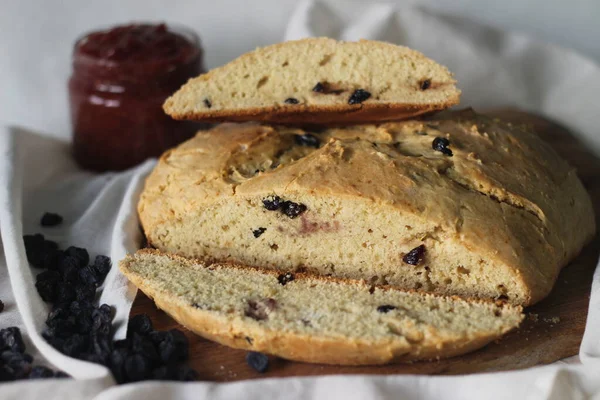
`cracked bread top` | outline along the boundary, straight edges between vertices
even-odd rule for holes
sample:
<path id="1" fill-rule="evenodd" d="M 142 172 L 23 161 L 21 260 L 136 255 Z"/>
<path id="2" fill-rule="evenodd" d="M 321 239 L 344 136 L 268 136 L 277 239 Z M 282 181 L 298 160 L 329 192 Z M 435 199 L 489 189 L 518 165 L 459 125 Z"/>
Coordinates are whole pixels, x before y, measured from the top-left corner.
<path id="1" fill-rule="evenodd" d="M 434 227 L 428 235 L 457 240 L 480 257 L 512 268 L 528 289 L 528 294 L 520 302 L 528 305 L 542 298 L 550 291 L 561 267 L 574 257 L 595 232 L 594 216 L 590 199 L 573 169 L 536 135 L 519 127 L 467 111 L 440 114 L 430 119 L 314 130 L 267 126 L 252 123 L 220 125 L 165 153 L 148 179 L 138 207 L 142 224 L 150 242 L 154 242 L 156 227 L 184 218 L 200 208 L 232 197 L 278 193 L 301 193 L 314 196 L 330 196 L 371 202 L 373 207 L 391 206 L 404 213 L 414 215 Z"/>

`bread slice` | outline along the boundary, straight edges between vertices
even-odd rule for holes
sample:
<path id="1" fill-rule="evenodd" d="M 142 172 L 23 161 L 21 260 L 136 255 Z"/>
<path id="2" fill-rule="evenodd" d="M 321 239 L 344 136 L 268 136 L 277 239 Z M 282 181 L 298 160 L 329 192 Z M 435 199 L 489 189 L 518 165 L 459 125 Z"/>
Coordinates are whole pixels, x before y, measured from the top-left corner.
<path id="1" fill-rule="evenodd" d="M 245 121 L 254 120 L 293 123 L 339 123 L 396 120 L 446 108 L 458 103 L 460 92 L 455 86 L 455 82 L 448 70 L 418 52 L 405 47 L 377 41 L 342 42 L 326 38 L 312 38 L 273 45 L 250 52 L 223 66 L 191 80 L 164 103 L 164 110 L 174 118 L 213 121 Z"/>
<path id="2" fill-rule="evenodd" d="M 348 127 L 318 131 L 250 124 L 223 124 L 164 154 L 147 180 L 137 208 L 149 244 L 163 251 L 193 258 L 204 258 L 289 271 L 303 270 L 321 274 L 450 295 L 507 299 L 510 303 L 526 305 L 538 301 L 550 292 L 559 272 L 595 233 L 594 215 L 590 198 L 572 168 L 535 134 L 510 124 L 466 111 L 423 120 Z"/>
<path id="3" fill-rule="evenodd" d="M 264 352 L 293 360 L 318 363 L 348 365 L 380 364 L 393 362 L 455 356 L 481 347 L 519 325 L 523 317 L 520 307 L 481 301 L 470 302 L 457 298 L 399 291 L 386 287 L 372 288 L 364 283 L 314 277 L 301 274 L 279 274 L 275 272 L 222 264 L 209 265 L 149 250 L 142 250 L 120 262 L 121 271 L 162 309 L 180 323 L 201 336 L 232 347 Z"/>

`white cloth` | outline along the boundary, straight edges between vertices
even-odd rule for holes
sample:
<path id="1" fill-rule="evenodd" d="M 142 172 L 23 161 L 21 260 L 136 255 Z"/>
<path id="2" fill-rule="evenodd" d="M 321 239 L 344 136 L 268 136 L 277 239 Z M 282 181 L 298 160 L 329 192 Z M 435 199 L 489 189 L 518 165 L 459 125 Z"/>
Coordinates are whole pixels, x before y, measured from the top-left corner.
<path id="1" fill-rule="evenodd" d="M 151 161 L 125 172 L 96 175 L 80 171 L 69 156 L 69 144 L 17 128 L 7 128 L 0 135 L 0 226 L 6 262 L 0 269 L 0 299 L 6 303 L 6 310 L 0 314 L 0 327 L 19 324 L 27 333 L 28 351 L 34 354 L 37 361 L 58 367 L 78 379 L 19 382 L 0 385 L 0 398 L 89 399 L 215 399 L 238 398 L 254 399 L 273 398 L 291 399 L 324 398 L 361 399 L 365 398 L 448 399 L 498 399 L 512 397 L 522 399 L 600 398 L 600 272 L 595 273 L 587 325 L 580 353 L 581 365 L 558 364 L 512 372 L 451 377 L 406 376 L 339 376 L 256 380 L 225 384 L 203 383 L 165 383 L 149 382 L 115 387 L 107 370 L 101 366 L 69 358 L 55 351 L 39 336 L 48 310 L 34 289 L 35 271 L 28 266 L 22 243 L 22 234 L 40 232 L 64 245 L 73 244 L 89 248 L 92 254 L 109 254 L 115 263 L 127 252 L 135 250 L 141 238 L 134 208 L 143 178 L 154 165 Z M 361 38 L 381 39 L 410 46 L 446 65 L 455 73 L 463 92 L 462 103 L 479 109 L 497 106 L 515 106 L 552 117 L 572 129 L 600 155 L 600 136 L 596 131 L 600 118 L 593 94 L 600 90 L 600 68 L 592 62 L 569 51 L 533 41 L 522 36 L 500 32 L 455 18 L 442 17 L 414 8 L 397 9 L 388 5 L 362 5 L 355 3 L 347 7 L 363 7 L 353 21 L 319 3 L 306 1 L 299 3 L 286 32 L 285 39 L 324 35 L 350 40 Z M 116 306 L 117 335 L 121 337 L 135 292 L 114 267 L 107 278 L 100 301 Z M 41 229 L 38 225 L 39 217 L 46 211 L 57 212 L 66 217 L 61 227 Z"/>

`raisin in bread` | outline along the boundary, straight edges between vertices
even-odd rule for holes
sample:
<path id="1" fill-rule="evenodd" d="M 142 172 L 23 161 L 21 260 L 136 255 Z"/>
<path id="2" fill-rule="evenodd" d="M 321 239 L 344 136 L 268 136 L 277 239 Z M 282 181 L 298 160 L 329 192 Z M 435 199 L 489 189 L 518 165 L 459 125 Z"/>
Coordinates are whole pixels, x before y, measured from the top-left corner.
<path id="1" fill-rule="evenodd" d="M 344 281 L 304 275 L 246 268 L 224 264 L 208 265 L 152 251 L 144 250 L 121 261 L 120 270 L 162 309 L 183 325 L 201 336 L 232 347 L 264 352 L 293 360 L 331 364 L 361 365 L 455 356 L 479 348 L 519 325 L 523 317 L 520 307 L 491 302 L 475 301 L 395 290 L 388 287 L 371 287 L 359 281 Z"/>
<path id="2" fill-rule="evenodd" d="M 535 134 L 504 122 L 487 118 L 468 110 L 427 119 L 311 131 L 254 124 L 222 124 L 165 153 L 149 177 L 137 207 L 149 244 L 163 251 L 194 258 L 205 258 L 289 271 L 303 270 L 342 278 L 363 279 L 372 284 L 386 284 L 404 288 L 471 297 L 507 299 L 510 303 L 529 305 L 549 294 L 561 267 L 566 265 L 594 235 L 595 225 L 591 201 L 574 170 Z"/>
<path id="3" fill-rule="evenodd" d="M 404 118 L 446 108 L 458 103 L 460 92 L 455 86 L 455 82 L 448 70 L 418 52 L 405 47 L 375 41 L 341 42 L 326 38 L 312 38 L 273 45 L 250 52 L 223 66 L 191 80 L 164 103 L 164 110 L 176 119 L 235 121 L 253 120 L 306 123 L 327 122 L 342 123 L 397 119 Z"/>

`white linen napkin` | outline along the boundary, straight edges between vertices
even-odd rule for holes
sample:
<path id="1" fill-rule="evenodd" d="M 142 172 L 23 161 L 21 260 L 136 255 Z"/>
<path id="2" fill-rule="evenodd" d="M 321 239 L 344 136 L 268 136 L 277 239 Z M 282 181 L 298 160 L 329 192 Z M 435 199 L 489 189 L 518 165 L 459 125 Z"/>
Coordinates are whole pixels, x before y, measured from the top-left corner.
<path id="1" fill-rule="evenodd" d="M 337 376 L 256 380 L 224 384 L 204 383 L 164 383 L 150 382 L 116 386 L 105 367 L 65 357 L 49 346 L 40 335 L 47 313 L 47 305 L 41 301 L 34 287 L 36 270 L 31 269 L 26 260 L 22 243 L 22 234 L 40 232 L 64 246 L 70 244 L 89 248 L 92 257 L 98 254 L 110 255 L 115 265 L 127 252 L 136 250 L 140 237 L 135 207 L 143 178 L 153 166 L 152 160 L 123 173 L 92 174 L 80 171 L 70 157 L 68 144 L 16 128 L 5 128 L 0 134 L 0 226 L 6 262 L 0 265 L 0 298 L 7 305 L 0 317 L 0 327 L 18 324 L 24 331 L 29 351 L 40 362 L 62 369 L 77 379 L 56 379 L 34 382 L 19 381 L 0 385 L 0 398 L 89 399 L 220 399 L 235 398 L 256 399 L 271 398 L 292 399 L 325 398 L 361 399 L 365 398 L 448 399 L 498 399 L 510 397 L 524 399 L 600 398 L 600 272 L 595 272 L 587 325 L 580 353 L 581 365 L 554 365 L 511 372 L 450 377 L 409 376 Z M 462 105 L 478 109 L 499 106 L 515 106 L 551 117 L 569 127 L 599 155 L 600 151 L 600 118 L 594 96 L 600 89 L 600 67 L 573 52 L 536 42 L 519 35 L 504 33 L 457 18 L 442 17 L 419 9 L 349 3 L 352 12 L 339 13 L 316 1 L 302 1 L 291 18 L 284 39 L 323 35 L 349 40 L 364 38 L 385 40 L 414 48 L 447 66 L 455 73 L 463 93 Z M 106 280 L 100 301 L 116 306 L 117 337 L 124 334 L 127 317 L 135 292 L 114 266 Z M 66 218 L 60 227 L 42 229 L 37 222 L 45 211 L 57 212 Z"/>

